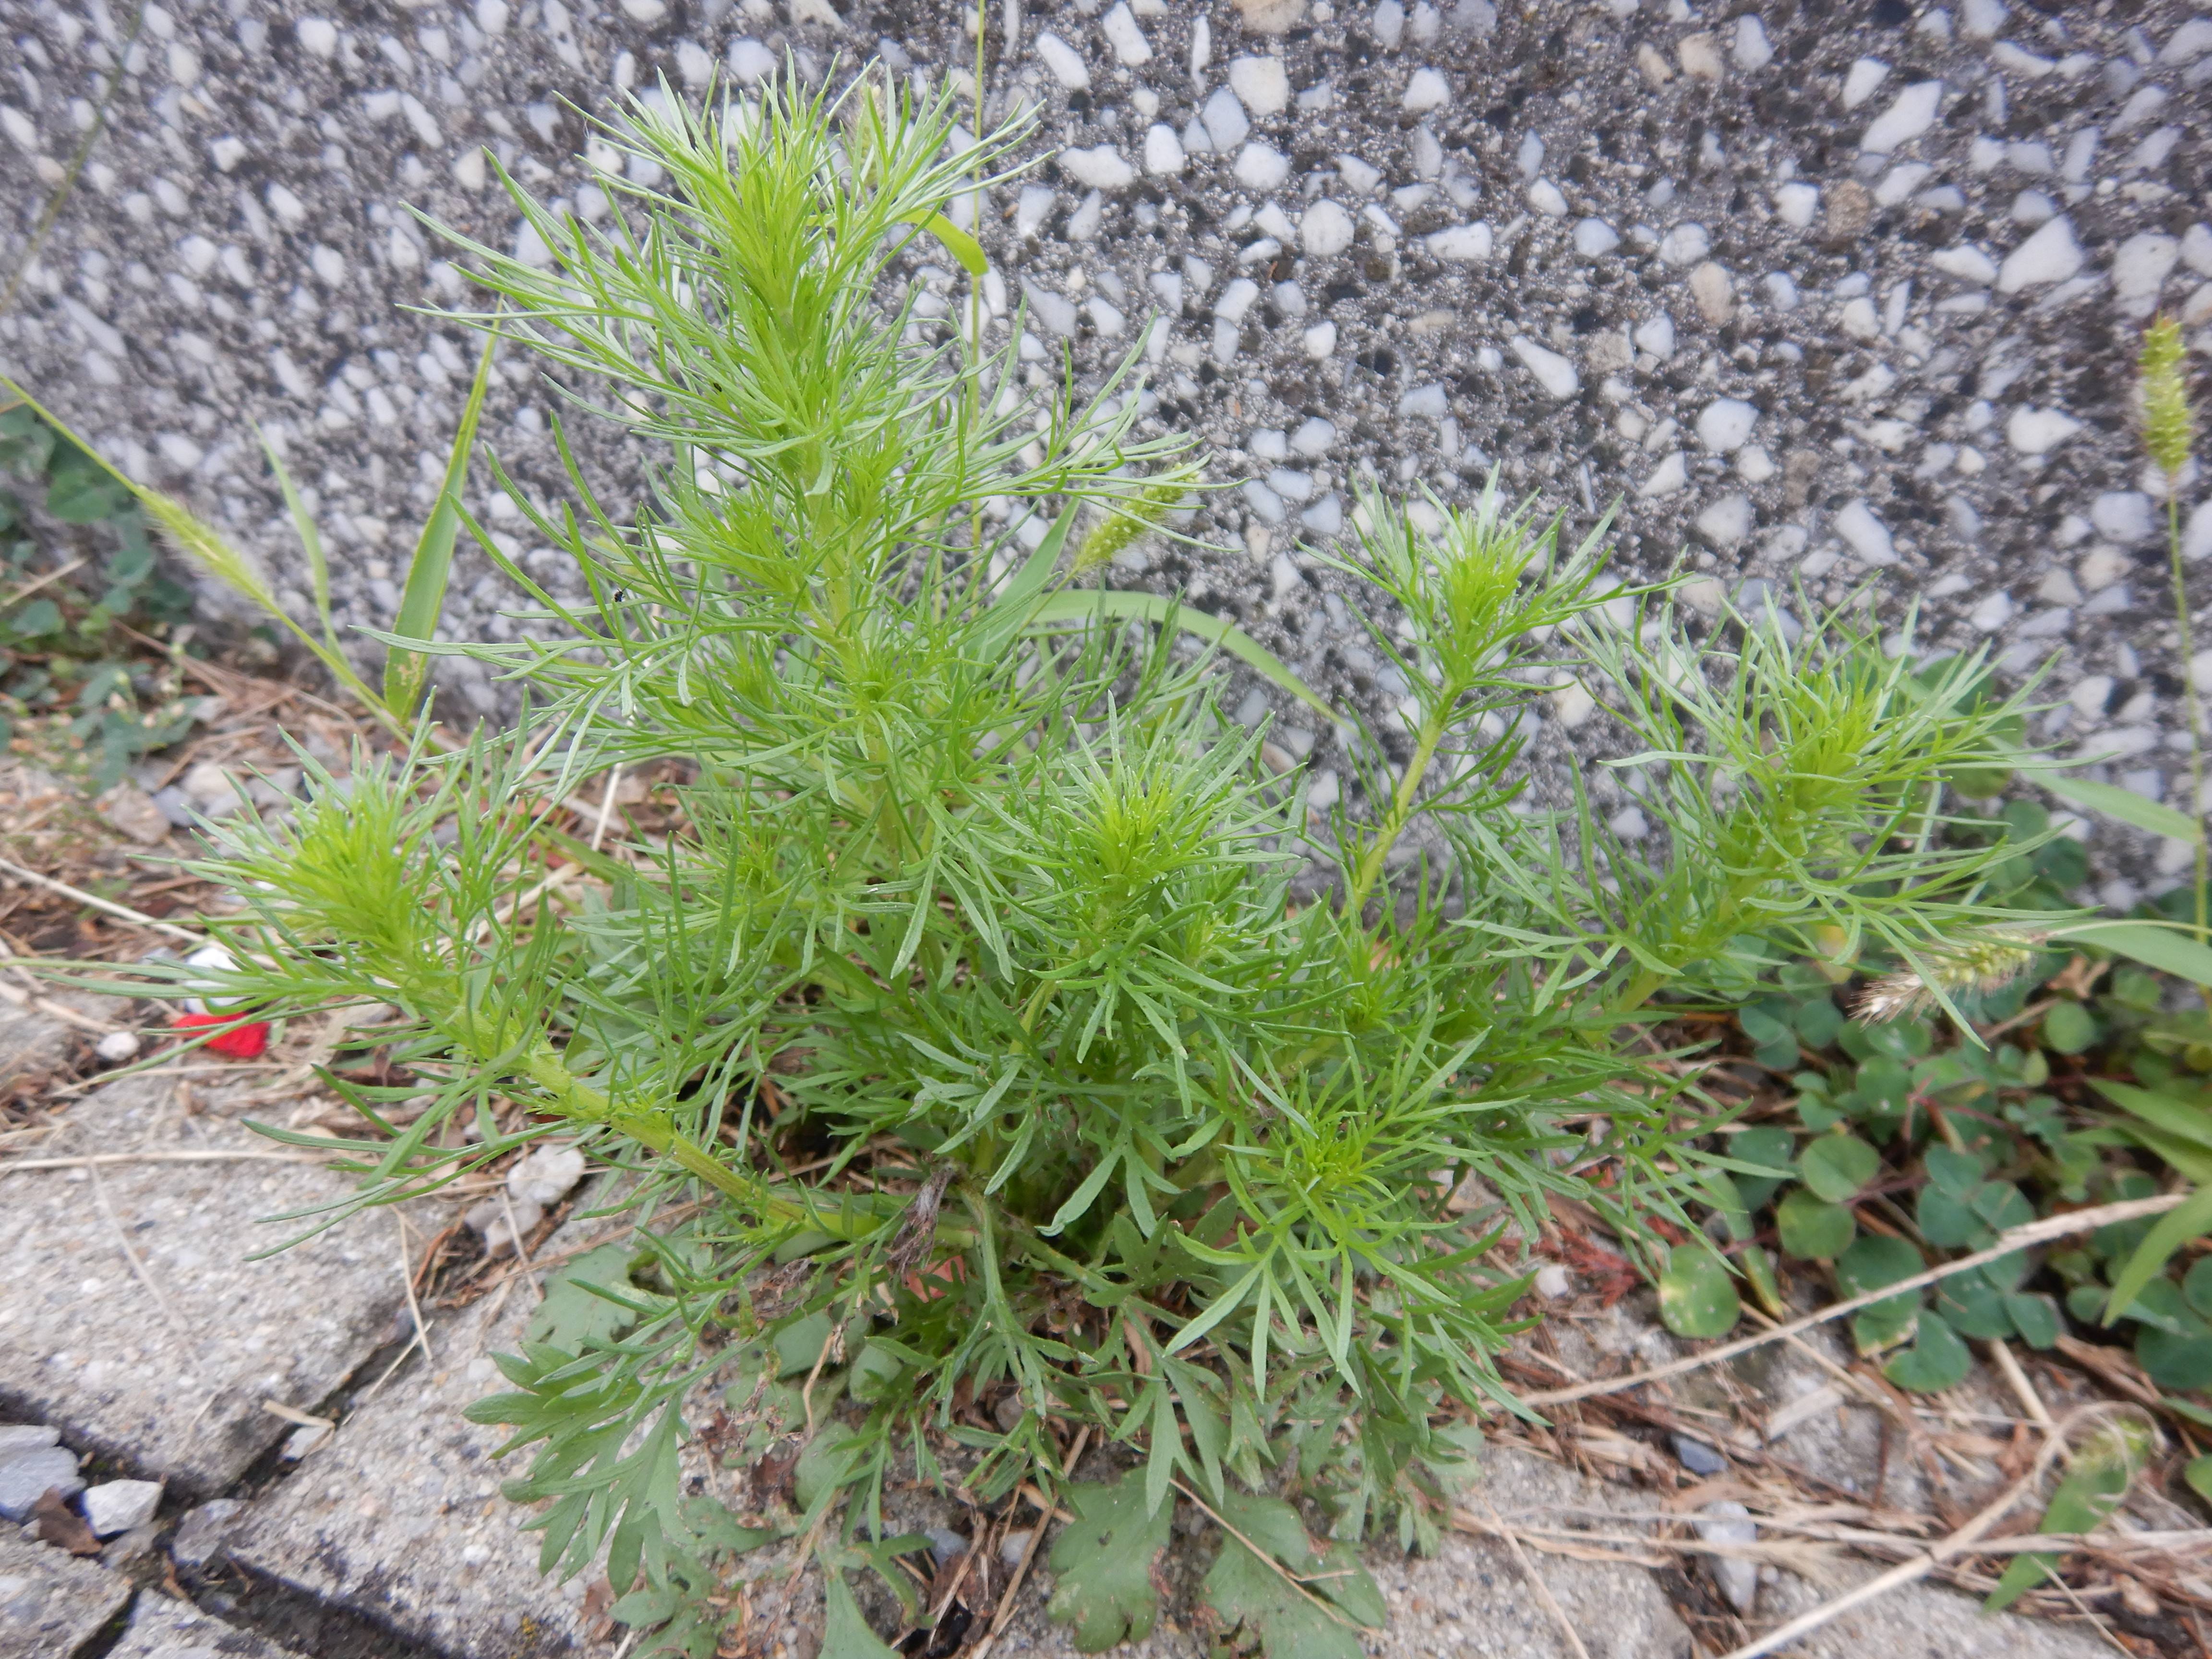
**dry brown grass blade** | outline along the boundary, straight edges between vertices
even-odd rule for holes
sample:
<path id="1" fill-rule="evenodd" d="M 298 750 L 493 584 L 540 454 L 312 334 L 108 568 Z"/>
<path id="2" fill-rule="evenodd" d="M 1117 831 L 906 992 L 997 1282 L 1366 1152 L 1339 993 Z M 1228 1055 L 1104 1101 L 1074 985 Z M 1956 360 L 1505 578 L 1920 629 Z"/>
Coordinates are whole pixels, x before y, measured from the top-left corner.
<path id="1" fill-rule="evenodd" d="M 2033 1465 L 2015 1482 L 1948 1536 L 1921 1554 L 1820 1605 L 1724 1656 L 1723 1659 L 1755 1659 L 1786 1646 L 1853 1608 L 1936 1572 L 1951 1558 L 1972 1553 L 1972 1547 L 2037 1487 L 2065 1442 L 2065 1430 L 2072 1424 L 2103 1412 L 2102 1406 L 2088 1406 L 2073 1412 L 2045 1441 Z"/>
<path id="2" fill-rule="evenodd" d="M 1565 1638 L 1571 1651 L 1579 1659 L 1591 1659 L 1589 1651 L 1570 1619 L 1554 1596 L 1548 1585 L 1528 1559 L 1515 1531 L 1498 1520 L 1495 1510 L 1486 1503 L 1484 1507 L 1490 1518 L 1486 1528 L 1479 1526 L 1469 1530 L 1486 1530 L 1504 1541 L 1517 1568 Z M 1461 1512 L 1454 1513 L 1455 1525 L 1461 1522 Z"/>

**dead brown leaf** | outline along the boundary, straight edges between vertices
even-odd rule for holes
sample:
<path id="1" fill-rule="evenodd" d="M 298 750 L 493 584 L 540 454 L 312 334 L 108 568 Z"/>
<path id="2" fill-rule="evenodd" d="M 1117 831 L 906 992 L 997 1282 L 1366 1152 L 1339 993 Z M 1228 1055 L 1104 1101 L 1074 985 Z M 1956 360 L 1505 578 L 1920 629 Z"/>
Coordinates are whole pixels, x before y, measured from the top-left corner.
<path id="1" fill-rule="evenodd" d="M 33 1504 L 33 1526 L 41 1541 L 64 1549 L 73 1556 L 89 1557 L 100 1555 L 103 1547 L 83 1517 L 70 1508 L 59 1488 L 50 1488 Z"/>

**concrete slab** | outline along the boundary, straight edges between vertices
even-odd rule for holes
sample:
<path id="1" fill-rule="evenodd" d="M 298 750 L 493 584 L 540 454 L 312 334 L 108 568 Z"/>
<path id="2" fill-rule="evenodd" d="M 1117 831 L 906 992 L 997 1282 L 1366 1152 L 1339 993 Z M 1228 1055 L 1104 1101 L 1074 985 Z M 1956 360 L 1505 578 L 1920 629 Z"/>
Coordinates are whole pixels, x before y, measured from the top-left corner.
<path id="1" fill-rule="evenodd" d="M 302 1659 L 293 1650 L 277 1645 L 250 1632 L 211 1616 L 188 1604 L 148 1589 L 140 1594 L 123 1636 L 105 1659 Z"/>
<path id="2" fill-rule="evenodd" d="M 24 1540 L 11 1528 L 0 1530 L 0 1659 L 71 1659 L 107 1628 L 131 1598 L 131 1587 L 125 1579 L 58 1550 Z"/>
<path id="3" fill-rule="evenodd" d="M 196 1498 L 224 1489 L 292 1425 L 264 1410 L 265 1402 L 312 1412 L 386 1340 L 404 1300 L 398 1223 L 390 1212 L 364 1214 L 273 1259 L 245 1259 L 288 1236 L 263 1217 L 345 1194 L 349 1178 L 308 1163 L 271 1160 L 283 1151 L 215 1107 L 188 1115 L 172 1083 L 148 1077 L 112 1083 L 69 1109 L 66 1127 L 41 1147 L 41 1153 L 251 1154 L 239 1161 L 160 1162 L 0 1174 L 0 1256 L 10 1267 L 0 1308 L 0 1410 L 61 1428 L 65 1444 Z"/>

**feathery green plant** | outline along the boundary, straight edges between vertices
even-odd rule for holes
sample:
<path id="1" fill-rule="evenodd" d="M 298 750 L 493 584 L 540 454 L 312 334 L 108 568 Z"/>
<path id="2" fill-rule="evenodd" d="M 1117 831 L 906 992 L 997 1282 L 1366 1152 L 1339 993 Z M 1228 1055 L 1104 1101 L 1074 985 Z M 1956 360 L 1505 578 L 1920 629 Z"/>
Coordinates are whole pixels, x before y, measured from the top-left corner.
<path id="1" fill-rule="evenodd" d="M 239 892 L 232 969 L 206 994 L 273 1012 L 392 1006 L 377 1035 L 432 1098 L 404 1127 L 386 1115 L 392 1092 L 334 1079 L 381 1146 L 280 1134 L 349 1152 L 362 1178 L 349 1209 L 434 1190 L 550 1133 L 633 1172 L 640 1246 L 586 1285 L 599 1318 L 544 1315 L 481 1417 L 515 1425 L 550 1569 L 575 1571 L 606 1543 L 617 1586 L 647 1573 L 644 1619 L 708 1573 L 675 1483 L 685 1394 L 743 1344 L 740 1426 L 799 1437 L 808 1535 L 880 1540 L 885 1486 L 902 1467 L 994 1500 L 1034 1478 L 1127 1542 L 1103 1568 L 1071 1556 L 1054 1607 L 1089 1644 L 1150 1623 L 1147 1554 L 1178 1489 L 1241 1521 L 1207 1586 L 1218 1615 L 1352 1655 L 1347 1622 L 1380 1616 L 1364 1576 L 1314 1546 L 1273 1491 L 1312 1499 L 1335 1537 L 1431 1540 L 1472 1419 L 1516 1407 L 1495 1371 L 1533 1239 L 1554 1196 L 1590 1206 L 1655 1272 L 1722 1157 L 1696 1148 L 1712 1106 L 1636 1037 L 1652 999 L 1741 988 L 1786 950 L 1873 939 L 1912 962 L 2020 919 L 1978 894 L 1999 849 L 1942 847 L 1949 775 L 2001 763 L 2016 704 L 1984 702 L 1975 663 L 1917 678 L 1857 608 L 1702 623 L 1604 575 L 1600 533 L 1578 544 L 1491 489 L 1427 532 L 1378 497 L 1335 568 L 1376 592 L 1375 644 L 1412 687 L 1403 729 L 1361 732 L 1360 786 L 1322 823 L 1216 702 L 1230 658 L 1320 701 L 1241 631 L 1161 599 L 1067 586 L 1186 499 L 1200 465 L 1178 441 L 1140 436 L 1134 359 L 1087 398 L 1024 381 L 1017 351 L 936 328 L 915 309 L 902 261 L 957 194 L 1001 176 L 1018 126 L 951 150 L 954 111 L 871 75 L 836 100 L 781 83 L 755 102 L 636 104 L 622 134 L 668 182 L 605 181 L 617 210 L 591 227 L 507 188 L 553 256 L 543 268 L 464 242 L 499 304 L 472 320 L 566 376 L 572 401 L 658 448 L 647 499 L 607 502 L 571 466 L 570 501 L 549 509 L 508 489 L 580 585 L 550 585 L 484 546 L 533 605 L 510 643 L 386 642 L 482 661 L 531 699 L 514 732 L 360 765 L 282 828 L 237 823 L 205 869 Z M 1526 752 L 1552 688 L 1573 677 L 1601 702 L 1631 750 L 1613 764 L 1649 815 L 1649 842 L 1620 841 L 1581 792 L 1557 808 L 1530 799 Z M 619 861 L 542 836 L 539 803 L 595 770 L 675 754 L 692 768 L 678 831 Z M 1066 1437 L 1079 1425 L 1127 1447 L 1140 1466 L 1117 1488 L 1066 1488 Z M 551 859 L 586 860 L 587 895 L 557 904 L 544 881 Z M 1291 878 L 1311 856 L 1336 867 L 1334 896 L 1301 906 Z"/>

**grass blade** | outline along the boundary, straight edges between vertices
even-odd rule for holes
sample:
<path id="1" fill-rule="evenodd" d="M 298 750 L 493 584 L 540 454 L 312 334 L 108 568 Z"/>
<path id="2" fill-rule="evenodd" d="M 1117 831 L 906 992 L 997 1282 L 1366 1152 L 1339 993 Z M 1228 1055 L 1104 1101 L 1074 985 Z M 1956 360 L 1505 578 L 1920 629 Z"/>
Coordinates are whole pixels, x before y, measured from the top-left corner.
<path id="1" fill-rule="evenodd" d="M 453 552 L 460 523 L 460 501 L 495 353 L 496 336 L 488 334 L 455 436 L 438 499 L 418 540 L 410 564 L 392 633 L 402 637 L 427 641 L 433 637 L 449 585 Z M 398 720 L 411 720 L 428 681 L 428 659 L 425 653 L 394 646 L 388 652 L 383 680 L 384 701 Z"/>
<path id="2" fill-rule="evenodd" d="M 1340 716 L 1274 654 L 1232 623 L 1203 611 L 1183 607 L 1171 598 L 1147 592 L 1108 590 L 1066 590 L 1047 598 L 1033 612 L 1031 625 L 1051 625 L 1104 619 L 1139 621 L 1180 629 L 1219 647 L 1282 690 L 1303 702 L 1334 723 Z"/>
<path id="3" fill-rule="evenodd" d="M 2078 780 L 2048 778 L 2036 780 L 2047 792 L 2106 817 L 2155 835 L 2193 844 L 2203 842 L 2202 825 L 2184 812 L 2148 799 L 2128 788 Z"/>
<path id="4" fill-rule="evenodd" d="M 325 643 L 336 651 L 338 644 L 331 607 L 329 575 L 326 557 L 317 526 L 281 456 L 265 435 L 261 434 L 264 450 L 283 497 L 309 564 L 313 599 Z"/>
<path id="5" fill-rule="evenodd" d="M 78 447 L 134 497 L 147 517 L 158 526 L 178 551 L 241 595 L 295 636 L 326 667 L 335 680 L 374 716 L 392 725 L 384 701 L 367 686 L 343 654 L 325 641 L 318 639 L 285 611 L 255 566 L 215 529 L 176 500 L 130 477 L 15 382 L 0 375 L 0 386 L 21 400 L 57 432 Z"/>
<path id="6" fill-rule="evenodd" d="M 2180 925 L 2149 921 L 2104 921 L 2075 924 L 2051 931 L 2050 940 L 2093 945 L 2121 954 L 2201 986 L 2212 988 L 2212 950 L 2191 937 Z"/>

